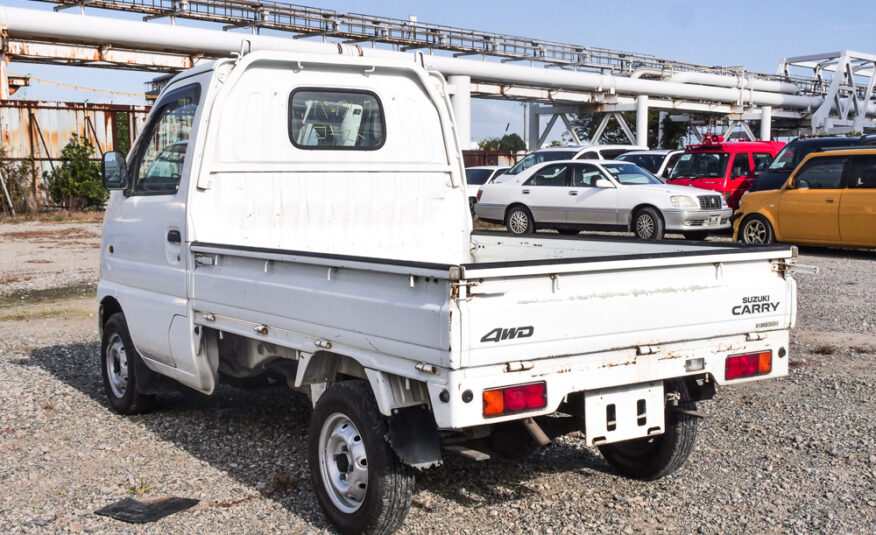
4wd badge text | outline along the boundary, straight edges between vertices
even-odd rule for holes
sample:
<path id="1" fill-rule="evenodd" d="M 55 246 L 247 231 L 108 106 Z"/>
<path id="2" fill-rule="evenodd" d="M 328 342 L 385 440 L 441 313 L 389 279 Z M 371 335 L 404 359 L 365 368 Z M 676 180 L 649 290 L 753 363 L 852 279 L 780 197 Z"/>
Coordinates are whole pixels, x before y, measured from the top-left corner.
<path id="1" fill-rule="evenodd" d="M 480 341 L 483 343 L 492 341 L 497 343 L 509 339 L 531 337 L 534 333 L 534 326 L 523 326 L 525 327 L 507 328 L 495 328 L 482 337 Z"/>

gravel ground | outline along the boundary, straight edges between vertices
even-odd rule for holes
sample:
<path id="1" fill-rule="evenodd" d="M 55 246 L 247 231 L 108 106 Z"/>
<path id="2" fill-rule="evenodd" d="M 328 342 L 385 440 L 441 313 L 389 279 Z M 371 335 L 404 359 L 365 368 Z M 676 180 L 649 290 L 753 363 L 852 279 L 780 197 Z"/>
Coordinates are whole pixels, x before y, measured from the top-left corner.
<path id="1" fill-rule="evenodd" d="M 0 227 L 0 292 L 0 533 L 306 533 L 330 531 L 309 487 L 306 454 L 306 426 L 310 412 L 308 398 L 281 388 L 247 392 L 223 386 L 213 398 L 188 393 L 164 396 L 156 413 L 123 418 L 108 410 L 100 381 L 93 298 L 74 293 L 95 283 L 97 256 L 94 238 L 75 238 L 93 246 L 55 248 L 66 236 L 99 232 L 99 224 L 42 225 L 29 224 Z M 876 320 L 876 253 L 803 248 L 800 261 L 822 267 L 821 276 L 799 276 L 799 317 L 791 348 L 791 375 L 787 378 L 720 389 L 715 399 L 699 406 L 709 416 L 701 424 L 697 446 L 685 469 L 661 481 L 645 483 L 621 479 L 580 436 L 569 436 L 522 462 L 492 460 L 480 463 L 450 456 L 442 467 L 419 474 L 412 508 L 403 533 L 876 533 L 876 365 L 873 333 Z M 146 501 L 170 495 L 200 498 L 199 506 L 151 524 L 133 525 L 94 515 L 92 511 L 130 495 Z M 58 235 L 39 245 L 23 232 L 53 228 Z"/>

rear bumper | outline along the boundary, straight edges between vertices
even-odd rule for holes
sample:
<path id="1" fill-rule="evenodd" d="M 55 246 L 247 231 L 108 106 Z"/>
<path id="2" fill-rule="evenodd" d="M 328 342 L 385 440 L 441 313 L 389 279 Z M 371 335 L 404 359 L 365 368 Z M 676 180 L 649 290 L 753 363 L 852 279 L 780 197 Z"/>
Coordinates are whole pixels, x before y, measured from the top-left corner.
<path id="1" fill-rule="evenodd" d="M 752 341 L 744 334 L 668 344 L 652 347 L 653 353 L 640 356 L 635 348 L 598 353 L 541 359 L 527 362 L 532 367 L 524 371 L 509 371 L 507 364 L 494 365 L 456 370 L 445 370 L 441 375 L 447 382 L 429 382 L 428 386 L 433 412 L 439 428 L 456 429 L 520 419 L 554 413 L 569 393 L 602 389 L 626 385 L 634 385 L 680 377 L 710 374 L 717 384 L 733 384 L 788 375 L 789 330 L 781 330 L 757 333 L 762 339 Z M 482 395 L 484 390 L 544 381 L 546 385 L 547 405 L 543 409 L 496 417 L 483 417 Z M 772 371 L 768 374 L 725 382 L 725 361 L 728 356 L 772 350 Z M 785 356 L 779 357 L 780 347 L 784 349 Z M 442 393 L 446 390 L 444 397 L 447 401 L 441 401 Z M 702 368 L 696 360 L 702 358 Z"/>
<path id="2" fill-rule="evenodd" d="M 506 206 L 501 204 L 490 204 L 478 202 L 474 205 L 475 215 L 480 219 L 494 221 L 504 221 L 504 214 Z"/>
<path id="3" fill-rule="evenodd" d="M 671 231 L 697 231 L 720 230 L 729 229 L 731 225 L 730 219 L 732 214 L 732 210 L 728 208 L 721 210 L 693 210 L 667 209 L 663 210 L 663 214 L 665 221 L 665 229 Z M 714 223 L 715 219 L 718 223 Z"/>

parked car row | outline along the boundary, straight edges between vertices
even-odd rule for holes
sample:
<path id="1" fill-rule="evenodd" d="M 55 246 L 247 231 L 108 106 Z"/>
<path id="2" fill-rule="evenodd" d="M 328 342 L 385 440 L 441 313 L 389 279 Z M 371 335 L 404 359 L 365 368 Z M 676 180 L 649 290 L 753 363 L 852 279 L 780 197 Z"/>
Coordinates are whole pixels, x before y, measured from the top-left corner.
<path id="1" fill-rule="evenodd" d="M 642 150 L 634 146 L 579 146 L 550 148 L 533 152 L 502 175 L 502 167 L 473 168 L 469 171 L 484 183 L 468 190 L 473 214 L 483 220 L 505 224 L 512 234 L 527 234 L 539 229 L 554 229 L 563 234 L 576 234 L 581 230 L 628 230 L 641 239 L 661 239 L 665 232 L 681 233 L 689 240 L 705 239 L 709 234 L 730 229 L 734 222 L 735 239 L 754 244 L 787 241 L 805 243 L 876 247 L 876 188 L 872 185 L 876 172 L 876 149 L 864 149 L 868 145 L 876 145 L 876 135 L 853 137 L 827 137 L 795 140 L 790 143 L 750 141 L 726 142 L 719 136 L 706 136 L 701 144 L 688 146 L 686 150 Z"/>

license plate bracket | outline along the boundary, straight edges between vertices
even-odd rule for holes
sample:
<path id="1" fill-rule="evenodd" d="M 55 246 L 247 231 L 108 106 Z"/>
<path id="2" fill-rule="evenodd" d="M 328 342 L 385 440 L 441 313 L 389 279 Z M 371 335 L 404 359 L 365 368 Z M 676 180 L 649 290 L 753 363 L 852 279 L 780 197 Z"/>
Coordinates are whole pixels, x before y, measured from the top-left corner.
<path id="1" fill-rule="evenodd" d="M 585 392 L 585 427 L 586 445 L 591 446 L 605 444 L 660 434 L 665 431 L 665 414 L 663 384 L 662 380 L 644 383 L 589 391 Z"/>

